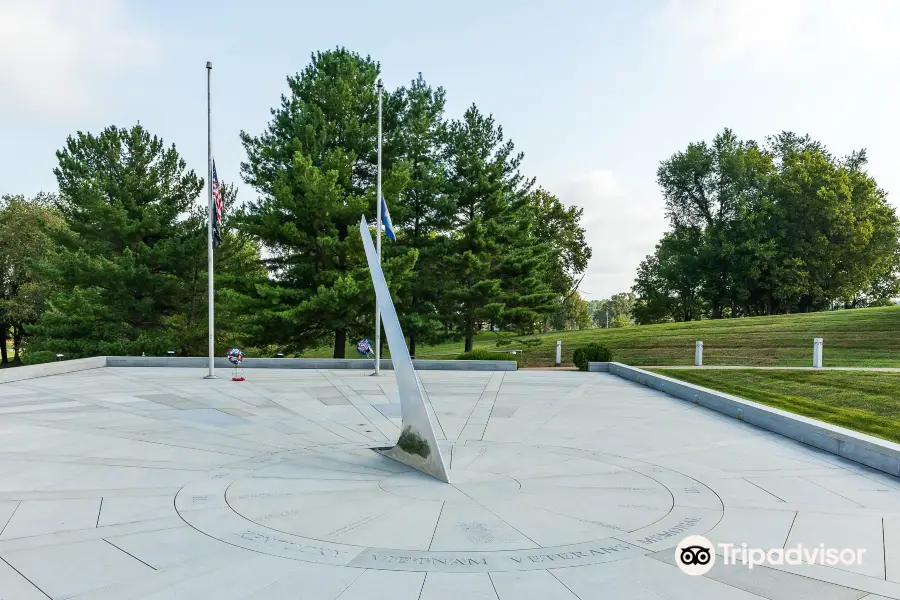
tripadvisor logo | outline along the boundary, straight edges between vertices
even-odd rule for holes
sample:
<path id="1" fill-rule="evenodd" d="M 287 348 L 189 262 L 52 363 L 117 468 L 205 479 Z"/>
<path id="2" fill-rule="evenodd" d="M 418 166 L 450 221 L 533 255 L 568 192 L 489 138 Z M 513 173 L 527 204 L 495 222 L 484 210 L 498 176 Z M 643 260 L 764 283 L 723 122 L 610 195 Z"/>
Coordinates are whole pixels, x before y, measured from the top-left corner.
<path id="1" fill-rule="evenodd" d="M 707 539 L 701 536 L 693 535 L 684 539 L 676 546 L 675 553 L 676 565 L 685 573 L 689 575 L 696 576 L 704 575 L 710 571 L 714 565 L 716 560 L 716 556 L 713 544 Z"/>
<path id="2" fill-rule="evenodd" d="M 824 566 L 851 565 L 861 565 L 867 549 L 855 548 L 827 548 L 822 544 L 815 546 L 796 545 L 791 547 L 766 549 L 749 547 L 745 544 L 719 543 L 718 548 L 724 565 L 743 565 L 752 570 L 754 566 L 819 564 Z M 694 576 L 704 575 L 710 571 L 716 562 L 716 546 L 703 536 L 689 536 L 676 545 L 675 554 L 676 565 L 685 573 Z"/>

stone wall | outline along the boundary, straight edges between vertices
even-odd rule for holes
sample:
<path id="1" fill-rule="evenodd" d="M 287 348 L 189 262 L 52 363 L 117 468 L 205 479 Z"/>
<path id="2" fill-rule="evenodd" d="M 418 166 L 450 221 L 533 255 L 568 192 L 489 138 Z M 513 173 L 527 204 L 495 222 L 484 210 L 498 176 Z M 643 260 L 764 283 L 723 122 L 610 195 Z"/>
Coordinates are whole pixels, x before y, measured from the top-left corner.
<path id="1" fill-rule="evenodd" d="M 609 363 L 609 373 L 651 388 L 764 429 L 895 476 L 900 476 L 900 445 L 891 442 L 750 401 L 734 396 L 618 363 Z"/>

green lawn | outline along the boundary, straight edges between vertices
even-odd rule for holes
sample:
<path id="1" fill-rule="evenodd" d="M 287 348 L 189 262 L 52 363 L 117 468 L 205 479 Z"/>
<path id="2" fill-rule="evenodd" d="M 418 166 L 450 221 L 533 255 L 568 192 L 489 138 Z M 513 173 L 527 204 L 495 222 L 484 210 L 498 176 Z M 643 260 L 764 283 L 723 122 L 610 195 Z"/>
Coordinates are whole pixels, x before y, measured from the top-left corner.
<path id="1" fill-rule="evenodd" d="M 603 342 L 613 349 L 617 361 L 633 365 L 651 365 L 655 366 L 693 364 L 695 340 L 704 340 L 704 365 L 787 366 L 811 366 L 813 337 L 824 337 L 824 362 L 826 366 L 900 366 L 900 306 L 766 317 L 712 320 L 621 328 L 558 332 L 537 336 L 543 342 L 536 348 L 525 351 L 526 364 L 551 364 L 555 355 L 555 339 L 563 340 L 563 361 L 570 364 L 573 351 L 580 346 L 593 341 Z M 461 341 L 440 345 L 419 347 L 417 357 L 452 358 L 464 349 Z M 495 350 L 497 334 L 483 333 L 477 337 L 476 346 Z M 331 348 L 322 348 L 304 356 L 331 357 Z M 512 338 L 512 345 L 504 348 L 523 348 L 520 338 Z M 347 356 L 356 356 L 355 343 L 347 348 Z"/>
<path id="2" fill-rule="evenodd" d="M 659 374 L 727 393 L 770 406 L 895 442 L 900 442 L 900 373 L 848 371 L 747 370 L 695 370 L 651 369 Z"/>

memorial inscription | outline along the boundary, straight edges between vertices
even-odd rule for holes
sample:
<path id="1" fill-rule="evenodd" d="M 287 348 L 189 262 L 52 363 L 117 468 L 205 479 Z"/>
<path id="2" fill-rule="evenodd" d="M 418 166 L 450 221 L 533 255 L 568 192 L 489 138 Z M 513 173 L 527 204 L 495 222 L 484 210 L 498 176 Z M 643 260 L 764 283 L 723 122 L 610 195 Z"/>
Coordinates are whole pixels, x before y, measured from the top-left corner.
<path id="1" fill-rule="evenodd" d="M 693 526 L 700 522 L 703 519 L 699 517 L 685 517 L 675 525 L 671 527 L 645 537 L 635 540 L 639 543 L 650 544 L 657 542 L 662 541 L 677 535 L 682 534 Z"/>
<path id="2" fill-rule="evenodd" d="M 370 555 L 375 562 L 392 563 L 400 565 L 406 564 L 415 565 L 432 565 L 468 567 L 481 565 L 488 566 L 487 558 L 436 557 L 381 554 L 374 553 Z"/>
<path id="3" fill-rule="evenodd" d="M 522 557 L 509 556 L 508 559 L 518 563 L 527 560 L 533 563 L 556 562 L 562 562 L 607 555 L 619 552 L 632 550 L 634 547 L 625 543 L 620 543 L 610 546 L 602 546 L 582 551 L 563 552 L 546 554 L 535 554 Z"/>
<path id="4" fill-rule="evenodd" d="M 321 547 L 303 544 L 282 538 L 261 534 L 253 531 L 247 530 L 239 536 L 241 539 L 252 543 L 270 547 L 276 547 L 285 550 L 307 554 L 312 554 L 327 557 L 337 558 L 343 555 L 351 554 L 338 549 Z"/>
<path id="5" fill-rule="evenodd" d="M 625 560 L 672 547 L 686 535 L 703 535 L 717 524 L 723 512 L 713 491 L 682 474 L 643 463 L 614 473 L 609 466 L 622 458 L 594 453 L 571 457 L 564 449 L 480 442 L 477 447 L 457 446 L 454 453 L 461 467 L 452 471 L 449 485 L 410 470 L 400 470 L 377 458 L 362 464 L 344 448 L 283 453 L 279 468 L 264 467 L 235 479 L 198 480 L 185 486 L 175 500 L 182 518 L 198 530 L 236 546 L 293 560 L 379 570 L 460 573 L 542 570 Z M 556 453 L 563 455 L 568 470 L 577 470 L 579 475 L 549 476 L 543 462 Z M 285 476 L 285 464 L 303 467 L 302 477 Z M 415 530 L 403 529 L 407 520 L 415 524 Z M 391 536 L 390 529 L 396 526 L 403 535 Z M 581 476 L 587 485 L 575 486 Z"/>
<path id="6" fill-rule="evenodd" d="M 476 572 L 522 570 L 536 570 L 569 566 L 577 566 L 622 559 L 645 554 L 646 551 L 625 542 L 610 540 L 610 543 L 585 544 L 559 551 L 524 551 L 520 552 L 508 551 L 487 553 L 483 552 L 463 553 L 399 553 L 395 551 L 366 551 L 350 563 L 350 566 L 396 570 L 418 570 L 427 571 L 436 570 L 452 572 Z"/>

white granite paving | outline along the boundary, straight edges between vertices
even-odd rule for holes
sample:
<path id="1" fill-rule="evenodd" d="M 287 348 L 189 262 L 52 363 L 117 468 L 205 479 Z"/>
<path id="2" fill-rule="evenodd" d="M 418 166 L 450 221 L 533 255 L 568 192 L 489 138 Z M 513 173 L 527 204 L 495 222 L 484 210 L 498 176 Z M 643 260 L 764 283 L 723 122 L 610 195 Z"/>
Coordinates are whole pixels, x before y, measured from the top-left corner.
<path id="1" fill-rule="evenodd" d="M 442 483 L 370 450 L 392 444 L 400 433 L 397 389 L 390 371 L 378 379 L 359 371 L 247 369 L 244 383 L 204 380 L 200 369 L 102 368 L 0 385 L 0 600 L 62 599 L 97 600 L 213 599 L 218 600 L 456 600 L 602 599 L 673 600 L 900 599 L 900 480 L 606 374 L 544 371 L 420 373 L 435 414 L 452 484 Z M 694 533 L 718 542 L 767 548 L 835 546 L 866 549 L 861 565 L 740 566 L 718 563 L 704 577 L 689 577 L 675 566 L 674 546 Z"/>

